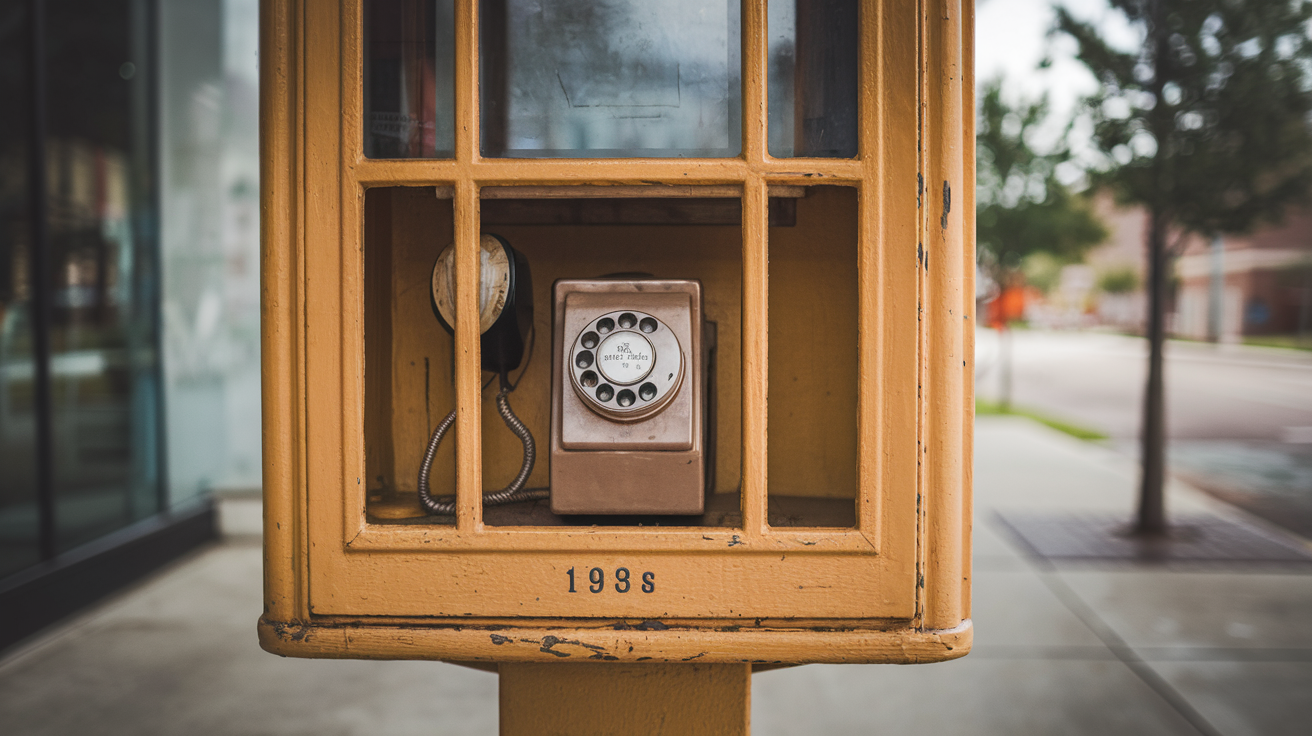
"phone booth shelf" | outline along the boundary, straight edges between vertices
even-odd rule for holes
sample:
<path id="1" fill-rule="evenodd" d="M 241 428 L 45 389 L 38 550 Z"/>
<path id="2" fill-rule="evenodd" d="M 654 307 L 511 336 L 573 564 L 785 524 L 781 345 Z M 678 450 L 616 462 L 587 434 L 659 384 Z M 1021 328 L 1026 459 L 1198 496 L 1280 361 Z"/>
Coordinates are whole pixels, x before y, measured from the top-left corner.
<path id="1" fill-rule="evenodd" d="M 970 491 L 974 293 L 972 4 L 878 0 L 859 7 L 853 157 L 776 158 L 768 139 L 766 3 L 740 4 L 741 108 L 739 152 L 662 158 L 492 157 L 486 151 L 478 55 L 478 2 L 456 1 L 452 20 L 451 151 L 448 157 L 370 157 L 366 106 L 367 1 L 262 0 L 261 67 L 265 610 L 257 628 L 265 650 L 294 657 L 449 660 L 492 668 L 507 663 L 694 663 L 763 667 L 800 663 L 933 662 L 970 651 Z M 706 464 L 704 514 L 679 517 L 553 515 L 543 495 L 505 508 L 483 503 L 519 466 L 524 452 L 490 391 L 481 291 L 488 288 L 483 234 L 501 237 L 526 280 L 523 357 L 499 368 L 512 413 L 544 448 L 569 420 L 567 402 L 588 399 L 584 374 L 568 368 L 582 337 L 553 334 L 554 319 L 595 328 L 606 309 L 571 318 L 553 282 L 600 289 L 600 276 L 641 271 L 675 286 L 685 308 L 621 295 L 614 312 L 652 317 L 679 334 L 686 376 L 670 382 L 690 458 Z M 434 318 L 433 264 L 451 243 L 449 320 Z M 427 514 L 413 479 L 422 460 L 434 496 L 453 495 L 452 513 Z M 524 490 L 557 482 L 545 449 L 526 465 Z M 424 444 L 449 409 L 451 437 L 423 458 Z M 598 431 L 577 446 L 602 453 L 610 426 L 581 414 Z M 629 466 L 620 481 L 661 494 L 661 484 Z M 640 294 L 653 282 L 632 275 L 620 292 Z M 673 348 L 653 337 L 640 343 L 668 359 Z M 621 465 L 616 452 L 596 460 L 596 473 Z"/>

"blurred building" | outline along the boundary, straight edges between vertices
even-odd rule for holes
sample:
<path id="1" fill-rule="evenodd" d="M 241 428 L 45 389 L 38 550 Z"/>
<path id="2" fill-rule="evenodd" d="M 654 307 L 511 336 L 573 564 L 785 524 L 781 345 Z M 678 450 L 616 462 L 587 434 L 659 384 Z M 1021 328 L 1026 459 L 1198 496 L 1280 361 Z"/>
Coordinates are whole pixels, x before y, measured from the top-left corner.
<path id="1" fill-rule="evenodd" d="M 213 535 L 210 494 L 217 489 L 258 489 L 260 476 L 258 227 L 257 0 L 31 0 L 0 4 L 0 210 L 0 647 Z"/>
<path id="2" fill-rule="evenodd" d="M 1227 236 L 1211 242 L 1199 238 L 1190 240 L 1176 264 L 1176 274 L 1179 281 L 1175 330 L 1178 335 L 1194 338 L 1218 338 L 1223 341 L 1238 340 L 1245 336 L 1308 336 L 1312 331 L 1312 211 L 1301 209 L 1287 213 L 1283 223 L 1259 229 L 1251 235 Z"/>
<path id="3" fill-rule="evenodd" d="M 1312 209 L 1292 209 L 1279 224 L 1265 226 L 1248 235 L 1228 235 L 1213 239 L 1190 234 L 1180 241 L 1167 301 L 1167 329 L 1177 337 L 1238 342 L 1246 337 L 1277 335 L 1312 339 Z M 1146 314 L 1146 243 L 1147 213 L 1140 207 L 1118 207 L 1108 194 L 1097 196 L 1094 207 L 1110 231 L 1107 241 L 1090 252 L 1083 263 L 1064 267 L 1058 286 L 1026 312 L 1043 325 L 1057 327 L 1101 325 L 1131 332 L 1142 332 Z"/>

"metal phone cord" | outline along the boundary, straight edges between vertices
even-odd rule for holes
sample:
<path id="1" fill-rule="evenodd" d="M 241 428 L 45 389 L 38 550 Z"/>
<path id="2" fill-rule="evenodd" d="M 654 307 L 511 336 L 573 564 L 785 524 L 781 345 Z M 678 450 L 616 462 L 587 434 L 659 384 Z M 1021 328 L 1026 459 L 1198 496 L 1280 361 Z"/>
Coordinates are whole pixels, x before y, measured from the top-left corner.
<path id="1" fill-rule="evenodd" d="M 523 443 L 523 463 L 517 476 L 502 490 L 483 493 L 482 500 L 483 506 L 493 506 L 528 500 L 544 499 L 549 497 L 549 489 L 527 489 L 523 487 L 532 471 L 536 457 L 535 443 L 531 433 L 510 407 L 507 396 L 514 387 L 505 382 L 504 377 L 496 399 L 498 411 L 506 424 Z M 436 498 L 432 496 L 429 481 L 432 462 L 445 435 L 454 424 L 457 412 L 453 409 L 434 430 L 422 462 L 418 478 L 419 497 L 422 505 L 432 515 L 455 515 L 456 502 L 454 497 Z"/>

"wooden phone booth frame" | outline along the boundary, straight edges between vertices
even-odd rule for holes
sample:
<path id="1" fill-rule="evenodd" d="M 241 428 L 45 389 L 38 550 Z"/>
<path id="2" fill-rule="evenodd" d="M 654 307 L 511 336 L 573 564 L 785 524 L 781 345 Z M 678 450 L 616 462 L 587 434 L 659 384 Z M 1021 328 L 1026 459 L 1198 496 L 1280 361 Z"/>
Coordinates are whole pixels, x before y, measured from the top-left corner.
<path id="1" fill-rule="evenodd" d="M 455 158 L 371 160 L 363 152 L 362 1 L 264 0 L 261 6 L 262 308 L 266 606 L 258 627 L 262 647 L 289 656 L 437 659 L 475 663 L 580 661 L 786 664 L 806 662 L 930 662 L 962 656 L 970 649 L 970 522 L 974 283 L 973 3 L 882 0 L 861 3 L 859 29 L 859 152 L 857 159 L 773 158 L 767 152 L 766 1 L 742 2 L 742 154 L 716 159 L 499 159 L 480 156 L 476 0 L 455 2 Z M 479 323 L 476 296 L 482 187 L 646 187 L 660 193 L 730 188 L 742 201 L 741 366 L 741 525 L 737 527 L 485 527 L 481 499 Z M 457 513 L 454 526 L 371 524 L 365 515 L 363 244 L 365 191 L 370 187 L 448 187 L 453 199 L 457 300 L 455 351 Z M 858 457 L 856 521 L 854 528 L 780 528 L 767 520 L 768 188 L 819 184 L 855 188 L 858 214 Z M 570 596 L 556 581 L 569 566 L 657 570 L 662 592 L 646 596 Z"/>

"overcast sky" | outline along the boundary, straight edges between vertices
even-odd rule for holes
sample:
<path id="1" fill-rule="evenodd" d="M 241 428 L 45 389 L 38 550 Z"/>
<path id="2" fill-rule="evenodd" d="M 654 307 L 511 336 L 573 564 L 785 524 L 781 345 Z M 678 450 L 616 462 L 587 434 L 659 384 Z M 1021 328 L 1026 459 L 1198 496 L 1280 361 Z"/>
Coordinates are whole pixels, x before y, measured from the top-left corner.
<path id="1" fill-rule="evenodd" d="M 1066 37 L 1049 38 L 1048 33 L 1054 22 L 1053 0 L 977 0 L 976 59 L 976 77 L 979 84 L 1001 73 L 1005 76 L 1012 97 L 1019 94 L 1034 98 L 1046 91 L 1051 101 L 1057 128 L 1063 125 L 1079 98 L 1092 92 L 1097 85 L 1093 77 L 1074 57 L 1075 43 Z M 1137 43 L 1137 36 L 1118 12 L 1110 9 L 1105 0 L 1060 0 L 1077 17 L 1096 22 L 1108 40 L 1121 48 L 1133 48 Z M 1047 54 L 1053 61 L 1051 68 L 1038 70 L 1038 64 Z"/>

